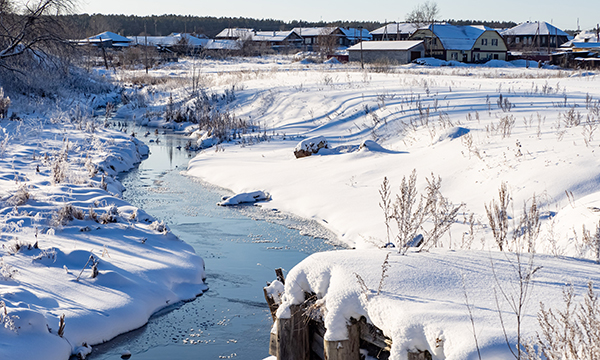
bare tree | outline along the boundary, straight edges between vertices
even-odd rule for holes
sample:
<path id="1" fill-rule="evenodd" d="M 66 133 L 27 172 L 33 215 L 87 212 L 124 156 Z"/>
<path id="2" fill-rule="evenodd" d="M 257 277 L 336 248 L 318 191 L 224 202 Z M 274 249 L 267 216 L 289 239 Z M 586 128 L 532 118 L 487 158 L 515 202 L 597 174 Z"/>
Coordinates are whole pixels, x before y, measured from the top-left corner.
<path id="1" fill-rule="evenodd" d="M 426 1 L 415 8 L 409 13 L 407 14 L 405 19 L 407 23 L 412 23 L 418 28 L 430 25 L 434 23 L 439 15 L 439 10 L 436 2 Z"/>
<path id="2" fill-rule="evenodd" d="M 334 34 L 335 28 L 330 27 L 326 27 L 321 30 L 319 35 L 317 38 L 318 47 L 321 58 L 325 58 L 328 55 L 332 54 L 336 49 L 338 45 L 338 37 Z"/>
<path id="3" fill-rule="evenodd" d="M 20 71 L 6 60 L 31 52 L 42 60 L 46 59 L 48 49 L 57 44 L 66 43 L 62 37 L 63 30 L 57 15 L 70 12 L 73 7 L 73 0 L 65 0 L 13 1 L 7 0 L 0 0 L 0 67 L 15 71 Z"/>

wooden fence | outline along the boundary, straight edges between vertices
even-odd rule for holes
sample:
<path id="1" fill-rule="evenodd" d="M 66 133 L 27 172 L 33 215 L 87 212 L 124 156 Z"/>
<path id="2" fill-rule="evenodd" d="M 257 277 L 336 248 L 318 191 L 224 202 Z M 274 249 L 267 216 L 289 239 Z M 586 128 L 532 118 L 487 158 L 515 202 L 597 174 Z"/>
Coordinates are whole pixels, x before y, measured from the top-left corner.
<path id="1" fill-rule="evenodd" d="M 324 340 L 326 331 L 319 307 L 315 304 L 317 299 L 315 294 L 305 293 L 305 301 L 299 305 L 292 305 L 290 309 L 291 318 L 277 318 L 276 313 L 279 305 L 264 287 L 264 295 L 271 312 L 276 328 L 271 332 L 269 350 L 270 355 L 276 356 L 278 360 L 358 360 L 362 358 L 360 350 L 366 350 L 371 357 L 384 360 L 389 358 L 392 343 L 391 339 L 384 335 L 382 331 L 366 321 L 364 317 L 360 319 L 351 319 L 348 325 L 348 339 L 340 340 Z M 430 352 L 426 351 L 408 352 L 408 360 L 432 360 Z M 281 269 L 276 269 L 277 279 L 285 284 L 285 280 Z"/>

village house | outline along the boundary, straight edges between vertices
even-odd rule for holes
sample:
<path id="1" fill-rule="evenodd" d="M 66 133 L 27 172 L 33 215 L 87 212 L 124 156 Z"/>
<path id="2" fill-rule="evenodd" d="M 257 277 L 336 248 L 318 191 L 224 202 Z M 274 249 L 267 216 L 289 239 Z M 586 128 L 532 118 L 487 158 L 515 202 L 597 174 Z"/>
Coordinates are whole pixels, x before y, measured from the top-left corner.
<path id="1" fill-rule="evenodd" d="M 215 40 L 234 40 L 253 43 L 260 48 L 269 48 L 278 51 L 280 51 L 291 48 L 299 48 L 304 40 L 294 30 L 282 31 L 259 31 L 247 28 L 225 28 L 220 33 L 215 36 Z"/>
<path id="2" fill-rule="evenodd" d="M 502 60 L 506 60 L 507 54 L 507 47 L 504 40 L 496 30 L 483 26 L 456 26 L 448 24 L 433 24 L 427 27 L 418 29 L 411 35 L 410 40 L 424 40 L 425 44 L 426 52 L 425 56 L 432 57 L 448 61 L 454 60 L 469 63 L 483 62 L 494 59 Z"/>
<path id="3" fill-rule="evenodd" d="M 133 44 L 140 45 L 154 46 L 160 51 L 164 51 L 185 54 L 192 54 L 200 52 L 210 40 L 204 35 L 196 36 L 191 34 L 183 33 L 173 33 L 167 36 L 141 36 L 129 37 Z"/>
<path id="4" fill-rule="evenodd" d="M 354 45 L 348 49 L 349 61 L 362 61 L 366 63 L 374 63 L 381 62 L 385 63 L 402 64 L 409 63 L 418 58 L 424 57 L 425 53 L 425 46 L 421 39 L 416 41 L 369 41 Z"/>
<path id="5" fill-rule="evenodd" d="M 118 34 L 109 31 L 105 31 L 105 32 L 92 36 L 82 40 L 77 41 L 78 45 L 91 45 L 100 47 L 105 48 L 119 48 L 131 46 L 133 42 L 132 40 Z"/>
<path id="6" fill-rule="evenodd" d="M 403 40 L 407 40 L 410 36 L 413 33 L 417 30 L 417 26 L 415 24 L 405 23 L 391 23 L 384 26 L 374 30 L 370 32 L 372 36 L 372 41 L 386 41 Z"/>
<path id="7" fill-rule="evenodd" d="M 535 22 L 526 22 L 509 29 L 504 30 L 500 33 L 504 38 L 510 51 L 530 51 L 535 50 L 539 51 L 546 50 L 549 52 L 570 40 L 568 34 L 549 23 L 537 21 Z"/>

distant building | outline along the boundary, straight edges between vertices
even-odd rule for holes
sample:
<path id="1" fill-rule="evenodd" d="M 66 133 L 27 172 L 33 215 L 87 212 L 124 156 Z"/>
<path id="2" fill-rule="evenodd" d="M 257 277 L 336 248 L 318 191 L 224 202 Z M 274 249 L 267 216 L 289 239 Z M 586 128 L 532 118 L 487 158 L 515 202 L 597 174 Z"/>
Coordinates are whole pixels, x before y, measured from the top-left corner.
<path id="1" fill-rule="evenodd" d="M 434 57 L 443 60 L 449 61 L 453 60 L 467 63 L 476 62 L 484 62 L 491 59 L 506 60 L 507 54 L 507 47 L 504 40 L 496 30 L 483 26 L 456 26 L 448 24 L 434 24 L 424 28 L 420 28 L 411 35 L 410 40 L 424 40 L 426 51 L 426 56 Z"/>
<path id="2" fill-rule="evenodd" d="M 110 48 L 127 47 L 131 45 L 133 41 L 125 37 L 109 31 L 104 32 L 78 41 L 78 44 L 83 45 L 89 44 L 90 45 L 106 48 Z"/>
<path id="3" fill-rule="evenodd" d="M 387 62 L 399 64 L 404 64 L 412 62 L 414 60 L 425 56 L 425 46 L 421 39 L 416 41 L 372 41 L 364 42 L 348 48 L 349 61 L 361 61 L 361 53 L 364 63 L 383 62 Z"/>
<path id="4" fill-rule="evenodd" d="M 417 30 L 417 26 L 415 24 L 405 23 L 391 23 L 384 26 L 374 30 L 370 32 L 372 36 L 372 41 L 384 41 L 405 40 L 409 38 L 411 34 Z"/>
<path id="5" fill-rule="evenodd" d="M 284 31 L 259 31 L 248 28 L 226 28 L 214 37 L 217 40 L 235 40 L 244 42 L 248 41 L 254 43 L 258 46 L 264 48 L 270 48 L 277 51 L 292 48 L 299 48 L 302 44 L 303 40 L 294 30 Z"/>
<path id="6" fill-rule="evenodd" d="M 348 28 L 340 27 L 339 29 L 343 35 L 340 45 L 344 47 L 351 46 L 358 43 L 362 41 L 371 41 L 373 38 L 369 31 L 363 28 Z"/>
<path id="7" fill-rule="evenodd" d="M 173 33 L 167 36 L 141 36 L 129 37 L 133 44 L 138 45 L 142 45 L 155 46 L 160 51 L 168 51 L 189 54 L 201 51 L 210 40 L 205 36 L 197 37 L 191 34 L 183 33 Z"/>
<path id="8" fill-rule="evenodd" d="M 537 21 L 535 22 L 528 22 L 522 23 L 512 28 L 504 30 L 501 33 L 505 40 L 510 51 L 535 50 L 549 50 L 557 48 L 570 39 L 567 33 L 551 24 L 544 22 Z"/>

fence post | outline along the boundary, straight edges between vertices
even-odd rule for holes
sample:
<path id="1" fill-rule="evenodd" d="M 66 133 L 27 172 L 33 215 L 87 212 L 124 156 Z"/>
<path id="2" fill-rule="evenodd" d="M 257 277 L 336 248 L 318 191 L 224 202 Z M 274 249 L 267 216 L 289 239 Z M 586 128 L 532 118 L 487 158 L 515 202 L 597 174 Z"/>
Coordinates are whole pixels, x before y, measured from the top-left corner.
<path id="1" fill-rule="evenodd" d="M 357 320 L 351 319 L 351 323 L 348 327 L 348 332 L 349 340 L 334 340 L 330 341 L 326 340 L 324 342 L 324 352 L 325 360 L 360 360 L 360 331 Z"/>
<path id="2" fill-rule="evenodd" d="M 310 360 L 309 331 L 308 320 L 304 315 L 304 308 L 300 305 L 292 305 L 290 308 L 291 315 L 289 319 L 278 318 L 277 323 L 277 333 L 279 345 L 277 356 L 278 360 Z"/>

